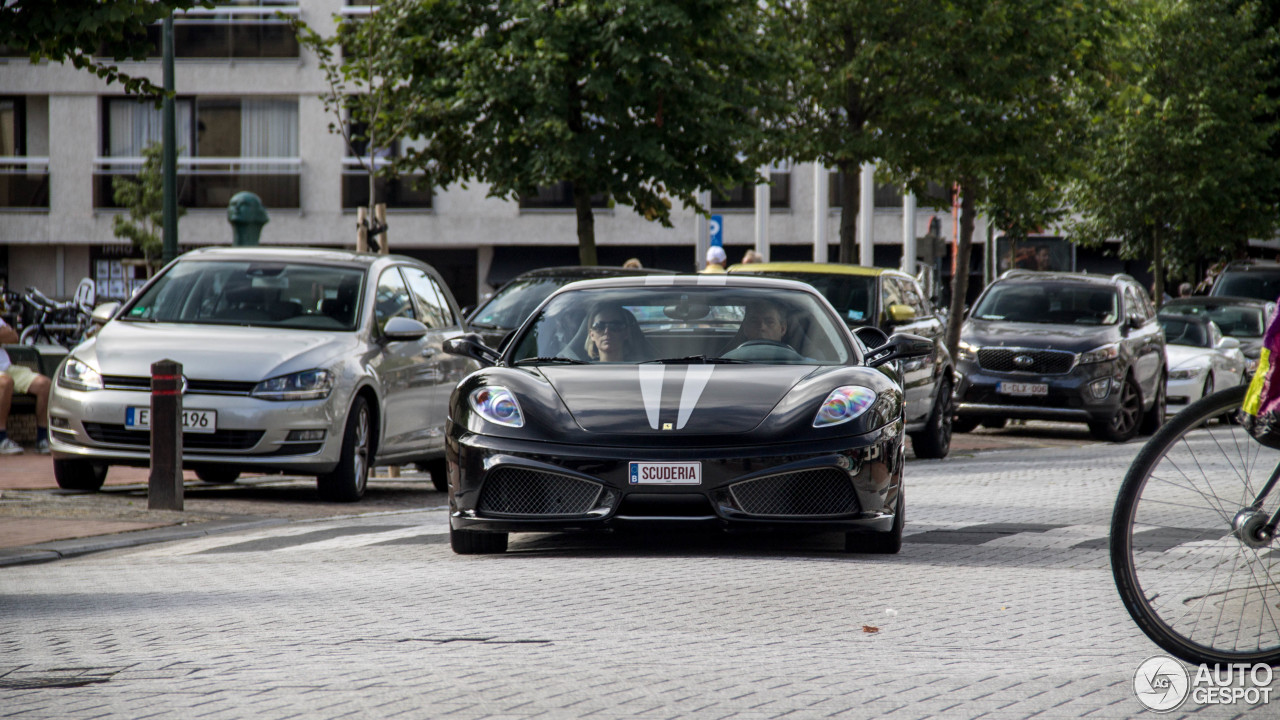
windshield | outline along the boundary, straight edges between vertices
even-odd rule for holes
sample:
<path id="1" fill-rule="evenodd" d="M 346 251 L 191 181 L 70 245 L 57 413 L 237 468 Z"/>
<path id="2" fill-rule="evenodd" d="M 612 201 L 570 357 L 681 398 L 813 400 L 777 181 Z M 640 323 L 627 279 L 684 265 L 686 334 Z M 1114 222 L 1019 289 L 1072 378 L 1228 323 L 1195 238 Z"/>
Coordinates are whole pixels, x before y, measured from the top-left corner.
<path id="1" fill-rule="evenodd" d="M 1193 314 L 1207 318 L 1217 324 L 1224 335 L 1239 338 L 1261 338 L 1265 328 L 1263 313 L 1260 308 L 1244 306 L 1218 305 L 1198 305 L 1180 302 L 1175 306 L 1171 304 L 1165 308 L 1171 312 Z"/>
<path id="2" fill-rule="evenodd" d="M 1251 270 L 1249 271 L 1228 271 L 1223 273 L 1210 291 L 1211 296 L 1227 296 L 1258 299 L 1275 302 L 1280 294 L 1280 272 Z"/>
<path id="3" fill-rule="evenodd" d="M 363 269 L 279 261 L 193 261 L 179 262 L 134 301 L 120 319 L 130 321 L 254 326 L 327 330 L 352 330 L 356 329 L 364 273 Z"/>
<path id="4" fill-rule="evenodd" d="M 832 305 L 847 324 L 855 325 L 864 324 L 874 324 L 874 307 L 876 278 L 872 276 L 794 272 L 754 272 L 750 274 L 797 280 L 809 284 L 819 291 Z"/>
<path id="5" fill-rule="evenodd" d="M 817 298 L 807 292 L 723 287 L 668 287 L 574 290 L 553 298 L 514 343 L 509 362 L 517 365 L 563 363 L 622 362 L 813 364 L 818 365 L 847 364 L 853 355 L 843 328 Z"/>
<path id="6" fill-rule="evenodd" d="M 539 304 L 554 291 L 579 278 L 545 277 L 539 277 L 513 281 L 501 289 L 475 312 L 470 321 L 470 325 L 509 330 L 518 327 Z"/>
<path id="7" fill-rule="evenodd" d="M 1161 316 L 1159 320 L 1164 332 L 1166 343 L 1170 344 L 1204 348 L 1210 347 L 1208 330 L 1206 325 L 1193 319 L 1189 319 Z"/>
<path id="8" fill-rule="evenodd" d="M 1080 284 L 1019 284 L 994 284 L 974 309 L 971 316 L 979 319 L 1027 323 L 1105 325 L 1118 323 L 1118 298 L 1114 289 Z"/>

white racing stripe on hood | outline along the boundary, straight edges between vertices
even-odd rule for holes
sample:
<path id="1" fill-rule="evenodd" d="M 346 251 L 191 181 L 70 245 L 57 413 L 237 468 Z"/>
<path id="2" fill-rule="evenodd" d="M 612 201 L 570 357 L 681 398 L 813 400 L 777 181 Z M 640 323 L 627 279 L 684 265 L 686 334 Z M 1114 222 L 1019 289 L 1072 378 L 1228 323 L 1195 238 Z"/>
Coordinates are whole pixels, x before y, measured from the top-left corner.
<path id="1" fill-rule="evenodd" d="M 657 430 L 659 426 L 659 421 L 663 383 L 666 366 L 659 364 L 640 364 L 638 367 L 640 388 L 647 417 L 652 429 Z"/>
<path id="2" fill-rule="evenodd" d="M 696 406 L 699 399 L 705 387 L 708 383 L 715 366 L 711 365 L 688 366 L 682 391 L 677 421 L 677 429 L 683 429 Z"/>

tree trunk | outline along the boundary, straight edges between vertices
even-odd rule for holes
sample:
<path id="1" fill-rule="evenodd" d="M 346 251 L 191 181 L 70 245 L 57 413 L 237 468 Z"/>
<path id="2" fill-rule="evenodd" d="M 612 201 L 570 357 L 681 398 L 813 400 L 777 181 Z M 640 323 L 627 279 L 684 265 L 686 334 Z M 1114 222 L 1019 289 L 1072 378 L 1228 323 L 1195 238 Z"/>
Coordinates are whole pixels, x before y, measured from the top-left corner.
<path id="1" fill-rule="evenodd" d="M 581 266 L 593 266 L 598 264 L 597 253 L 594 231 L 594 217 L 591 205 L 591 193 L 586 188 L 582 188 L 577 182 L 573 184 L 573 196 L 577 219 L 577 233 L 579 244 L 579 260 Z"/>
<path id="2" fill-rule="evenodd" d="M 1152 237 L 1153 245 L 1152 268 L 1154 279 L 1152 291 L 1155 305 L 1158 311 L 1163 305 L 1164 287 L 1164 266 L 1162 240 L 1157 224 L 1153 228 Z"/>
<path id="3" fill-rule="evenodd" d="M 838 261 L 842 264 L 859 264 L 857 241 L 857 219 L 860 203 L 859 180 L 860 166 L 847 161 L 836 164 L 842 181 L 840 187 L 841 217 L 839 234 L 840 240 Z"/>
<path id="4" fill-rule="evenodd" d="M 955 267 L 952 279 L 952 291 L 946 336 L 946 345 L 953 358 L 957 356 L 957 352 L 969 280 L 969 267 L 971 255 L 976 203 L 973 192 L 965 192 L 965 188 L 971 188 L 975 185 L 964 177 L 961 182 L 961 203 L 960 232 L 957 249 Z"/>

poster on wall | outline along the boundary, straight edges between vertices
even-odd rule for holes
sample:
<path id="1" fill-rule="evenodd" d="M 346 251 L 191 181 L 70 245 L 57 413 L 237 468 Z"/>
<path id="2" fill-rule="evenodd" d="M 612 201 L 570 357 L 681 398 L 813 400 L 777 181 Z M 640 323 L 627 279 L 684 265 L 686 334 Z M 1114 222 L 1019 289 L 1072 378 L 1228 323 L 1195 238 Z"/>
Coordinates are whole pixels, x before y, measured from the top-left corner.
<path id="1" fill-rule="evenodd" d="M 997 272 L 1001 273 L 1011 269 L 1022 269 L 1044 271 L 1062 271 L 1069 272 L 1075 270 L 1074 246 L 1062 237 L 1032 236 L 1015 240 L 1004 237 L 998 238 L 998 263 Z"/>

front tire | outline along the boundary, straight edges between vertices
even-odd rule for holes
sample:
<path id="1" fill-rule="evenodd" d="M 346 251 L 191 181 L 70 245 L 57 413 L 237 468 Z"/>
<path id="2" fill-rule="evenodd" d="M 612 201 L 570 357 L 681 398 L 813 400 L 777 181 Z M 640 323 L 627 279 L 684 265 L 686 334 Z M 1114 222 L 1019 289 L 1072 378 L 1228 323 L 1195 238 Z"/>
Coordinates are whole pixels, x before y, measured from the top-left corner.
<path id="1" fill-rule="evenodd" d="M 417 465 L 420 470 L 427 472 L 431 475 L 431 482 L 436 491 L 441 492 L 448 492 L 447 462 L 445 458 L 437 458 L 432 460 L 418 462 Z"/>
<path id="2" fill-rule="evenodd" d="M 1100 422 L 1094 421 L 1089 422 L 1089 429 L 1096 438 L 1114 443 L 1125 442 L 1133 438 L 1137 433 L 1143 419 L 1141 397 L 1136 383 L 1131 376 L 1127 376 L 1120 391 L 1120 403 L 1109 420 Z"/>
<path id="3" fill-rule="evenodd" d="M 896 554 L 900 552 L 902 545 L 903 532 L 905 524 L 905 494 L 900 485 L 897 506 L 892 527 L 888 532 L 870 534 L 850 532 L 846 533 L 845 544 L 845 552 L 871 554 Z"/>
<path id="4" fill-rule="evenodd" d="M 369 471 L 371 425 L 371 413 L 367 400 L 361 396 L 357 396 L 348 415 L 339 462 L 334 471 L 317 477 L 317 489 L 322 500 L 333 502 L 354 502 L 359 500 L 365 492 Z"/>
<path id="5" fill-rule="evenodd" d="M 452 550 L 457 554 L 498 554 L 505 553 L 508 547 L 509 533 L 485 532 L 462 529 L 455 529 L 450 527 L 450 541 Z"/>
<path id="6" fill-rule="evenodd" d="M 205 467 L 195 468 L 196 477 L 203 482 L 211 484 L 227 484 L 236 482 L 241 473 L 239 469 L 232 467 L 227 467 L 218 466 L 214 467 Z"/>
<path id="7" fill-rule="evenodd" d="M 101 488 L 105 481 L 109 466 L 82 459 L 54 459 L 53 463 L 55 480 L 60 488 L 70 490 L 97 491 Z"/>
<path id="8" fill-rule="evenodd" d="M 1153 435 L 1163 426 L 1167 412 L 1167 377 L 1161 372 L 1156 392 L 1156 399 L 1151 408 L 1143 418 L 1140 429 L 1140 434 L 1148 436 Z"/>
<path id="9" fill-rule="evenodd" d="M 949 451 L 952 433 L 952 422 L 954 411 L 952 392 L 952 384 L 950 380 L 944 380 L 938 388 L 935 403 L 924 430 L 911 435 L 913 451 L 917 458 L 926 459 L 938 459 L 945 458 Z"/>

